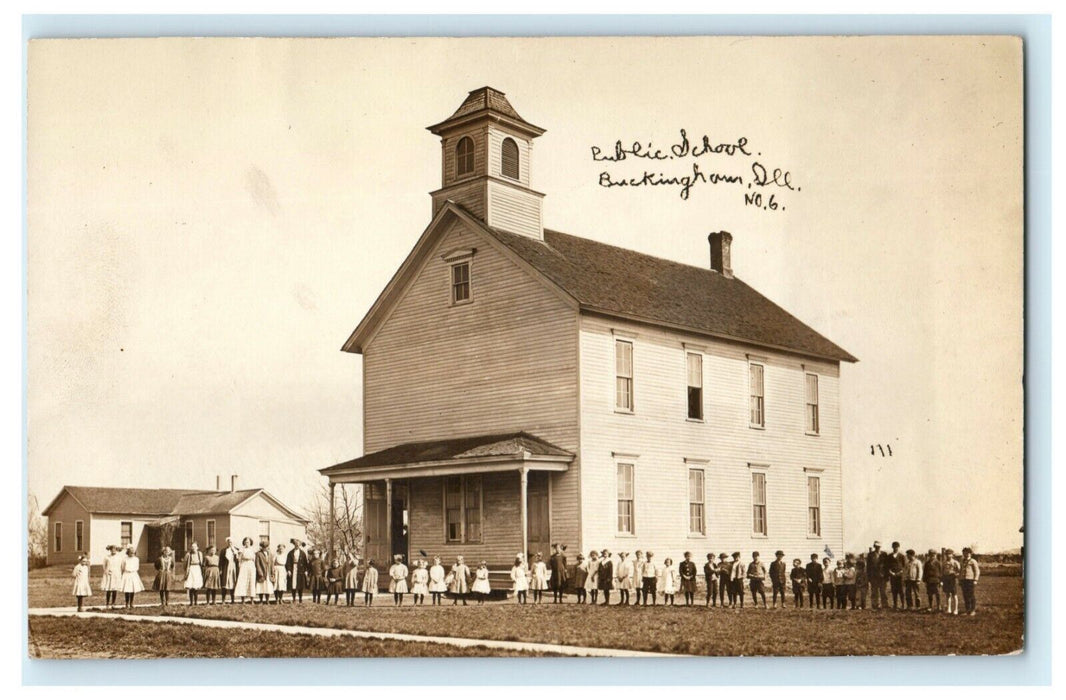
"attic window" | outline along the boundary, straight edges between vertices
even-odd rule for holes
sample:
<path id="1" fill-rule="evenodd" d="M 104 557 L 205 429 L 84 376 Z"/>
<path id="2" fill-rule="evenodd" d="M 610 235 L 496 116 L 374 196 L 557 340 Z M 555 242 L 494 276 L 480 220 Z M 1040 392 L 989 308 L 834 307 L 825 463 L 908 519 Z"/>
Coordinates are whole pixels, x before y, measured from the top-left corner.
<path id="1" fill-rule="evenodd" d="M 472 174 L 474 170 L 474 145 L 473 140 L 469 137 L 464 136 L 459 141 L 456 148 L 456 172 L 459 177 Z"/>
<path id="2" fill-rule="evenodd" d="M 515 141 L 511 138 L 507 138 L 502 142 L 501 153 L 501 174 L 505 177 L 513 179 L 519 179 L 519 150 Z"/>
<path id="3" fill-rule="evenodd" d="M 471 299 L 470 280 L 470 264 L 469 259 L 452 265 L 451 268 L 451 298 L 452 304 L 468 303 Z"/>

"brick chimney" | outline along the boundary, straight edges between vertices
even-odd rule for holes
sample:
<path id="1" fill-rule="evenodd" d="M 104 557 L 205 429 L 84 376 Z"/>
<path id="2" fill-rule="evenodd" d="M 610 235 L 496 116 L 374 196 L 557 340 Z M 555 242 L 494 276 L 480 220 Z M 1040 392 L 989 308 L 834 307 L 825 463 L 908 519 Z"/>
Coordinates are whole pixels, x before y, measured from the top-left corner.
<path id="1" fill-rule="evenodd" d="M 231 493 L 237 491 L 238 479 L 238 475 L 234 474 L 231 477 Z"/>
<path id="2" fill-rule="evenodd" d="M 710 246 L 710 265 L 711 269 L 729 279 L 733 278 L 733 273 L 731 265 L 731 257 L 730 252 L 732 236 L 729 232 L 724 231 L 720 231 L 709 234 L 708 238 Z"/>
<path id="3" fill-rule="evenodd" d="M 221 477 L 220 475 L 216 475 L 216 488 L 215 490 L 219 492 L 221 491 Z"/>

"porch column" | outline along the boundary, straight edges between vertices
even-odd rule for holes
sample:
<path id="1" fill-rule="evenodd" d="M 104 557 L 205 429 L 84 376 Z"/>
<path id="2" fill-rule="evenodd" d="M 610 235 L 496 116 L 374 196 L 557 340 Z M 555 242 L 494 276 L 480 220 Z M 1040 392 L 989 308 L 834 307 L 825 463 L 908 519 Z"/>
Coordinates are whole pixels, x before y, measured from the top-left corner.
<path id="1" fill-rule="evenodd" d="M 392 549 L 393 545 L 392 538 L 392 523 L 393 519 L 392 498 L 392 479 L 385 479 L 386 493 L 386 551 L 384 556 L 386 560 L 384 563 L 386 569 L 391 565 L 392 559 Z"/>
<path id="2" fill-rule="evenodd" d="M 522 557 L 528 567 L 528 557 L 528 479 L 527 468 L 524 464 L 520 469 L 520 502 L 521 524 L 522 548 Z"/>
<path id="3" fill-rule="evenodd" d="M 329 517 L 329 538 L 328 542 L 329 556 L 331 561 L 334 555 L 335 537 L 335 488 L 336 484 L 330 479 Z"/>

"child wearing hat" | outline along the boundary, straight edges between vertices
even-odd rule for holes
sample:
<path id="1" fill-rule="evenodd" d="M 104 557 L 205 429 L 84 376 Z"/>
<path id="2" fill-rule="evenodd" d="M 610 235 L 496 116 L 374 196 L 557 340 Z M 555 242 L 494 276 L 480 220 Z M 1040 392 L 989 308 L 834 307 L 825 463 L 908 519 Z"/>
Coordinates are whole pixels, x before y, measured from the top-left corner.
<path id="1" fill-rule="evenodd" d="M 934 549 L 930 549 L 927 555 L 923 570 L 923 578 L 926 588 L 928 612 L 939 612 L 941 609 L 941 604 L 940 586 L 942 574 L 942 566 L 938 554 Z"/>
<path id="2" fill-rule="evenodd" d="M 715 563 L 715 554 L 712 552 L 706 555 L 707 561 L 703 567 L 705 580 L 705 588 L 706 606 L 711 607 L 717 607 L 718 577 L 718 569 Z"/>
<path id="3" fill-rule="evenodd" d="M 521 604 L 525 604 L 527 600 L 527 593 L 529 586 L 527 570 L 520 556 L 515 558 L 513 567 L 510 571 L 510 577 L 513 582 L 513 589 L 517 602 Z M 575 581 L 580 580 L 583 586 L 582 565 L 583 556 L 579 553 L 578 558 L 578 569 Z M 579 603 L 582 602 L 584 590 L 579 586 L 577 598 Z"/>
<path id="4" fill-rule="evenodd" d="M 647 605 L 650 596 L 652 606 L 656 605 L 658 575 L 659 571 L 657 566 L 653 561 L 654 553 L 649 550 L 646 554 L 646 561 L 643 568 L 642 573 L 643 605 Z"/>
<path id="5" fill-rule="evenodd" d="M 945 556 L 942 569 L 942 587 L 946 604 L 946 613 L 958 615 L 957 579 L 961 572 L 961 566 L 958 560 L 954 556 L 953 550 L 949 548 L 945 552 Z"/>
<path id="6" fill-rule="evenodd" d="M 782 549 L 775 552 L 775 560 L 770 564 L 769 571 L 769 576 L 772 588 L 772 608 L 776 610 L 778 597 L 780 593 L 781 607 L 785 607 L 786 584 L 789 579 L 789 574 Z"/>
<path id="7" fill-rule="evenodd" d="M 797 558 L 793 560 L 793 565 L 790 574 L 794 599 L 794 607 L 801 608 L 803 607 L 804 590 L 807 579 L 806 571 L 803 567 L 801 559 Z"/>
<path id="8" fill-rule="evenodd" d="M 538 604 L 542 601 L 543 591 L 548 589 L 549 578 L 546 566 L 542 559 L 542 553 L 536 552 L 532 565 L 530 569 L 530 588 L 533 592 L 533 603 Z"/>
<path id="9" fill-rule="evenodd" d="M 823 609 L 833 609 L 835 602 L 835 592 L 834 577 L 835 567 L 832 563 L 831 559 L 824 557 L 822 563 L 821 600 Z"/>
<path id="10" fill-rule="evenodd" d="M 697 570 L 696 565 L 692 560 L 692 553 L 689 551 L 685 551 L 683 560 L 679 565 L 678 571 L 680 580 L 680 589 L 684 596 L 685 606 L 691 606 L 694 601 L 694 597 L 696 589 L 696 580 Z"/>
<path id="11" fill-rule="evenodd" d="M 860 556 L 856 563 L 856 582 L 855 586 L 857 599 L 857 605 L 858 609 L 866 609 L 867 597 L 867 593 L 869 586 L 866 570 L 866 558 Z"/>
<path id="12" fill-rule="evenodd" d="M 739 608 L 744 608 L 744 587 L 746 575 L 746 567 L 741 557 L 741 553 L 738 551 L 733 553 L 732 558 L 731 580 L 732 590 L 732 607 L 736 609 L 739 601 Z"/>
<path id="13" fill-rule="evenodd" d="M 440 556 L 434 556 L 433 560 L 433 564 L 429 569 L 429 582 L 428 589 L 431 595 L 431 604 L 435 606 L 441 605 L 442 598 L 448 587 L 445 582 L 446 574 Z"/>
<path id="14" fill-rule="evenodd" d="M 767 577 L 767 569 L 760 559 L 760 555 L 757 550 L 752 553 L 753 561 L 747 566 L 746 578 L 748 579 L 754 605 L 758 605 L 758 599 L 761 597 L 763 608 L 767 610 L 767 603 L 765 593 L 765 580 Z"/>
<path id="15" fill-rule="evenodd" d="M 727 603 L 732 606 L 734 598 L 731 580 L 732 565 L 732 561 L 727 553 L 722 552 L 719 556 L 718 572 L 719 598 L 722 608 L 726 607 Z"/>
<path id="16" fill-rule="evenodd" d="M 424 560 L 418 560 L 415 570 L 411 574 L 411 591 L 414 604 L 419 605 L 424 605 L 425 596 L 428 592 L 429 575 L 427 567 L 428 562 Z"/>
<path id="17" fill-rule="evenodd" d="M 846 570 L 846 559 L 838 564 L 833 570 L 833 579 L 834 593 L 837 609 L 846 609 L 847 605 Z"/>
<path id="18" fill-rule="evenodd" d="M 920 609 L 920 585 L 923 578 L 923 569 L 921 560 L 916 557 L 916 552 L 912 549 L 906 550 L 906 562 L 904 570 L 905 602 L 907 609 Z"/>
<path id="19" fill-rule="evenodd" d="M 818 562 L 818 553 L 811 553 L 810 561 L 806 566 L 808 600 L 808 604 L 811 609 L 823 607 L 821 595 L 821 587 L 824 573 L 822 565 Z"/>
<path id="20" fill-rule="evenodd" d="M 843 594 L 837 599 L 844 601 L 837 607 L 842 607 L 846 604 L 849 604 L 852 610 L 856 609 L 856 581 L 857 573 L 854 554 L 848 553 L 845 558 L 840 584 L 843 588 Z"/>

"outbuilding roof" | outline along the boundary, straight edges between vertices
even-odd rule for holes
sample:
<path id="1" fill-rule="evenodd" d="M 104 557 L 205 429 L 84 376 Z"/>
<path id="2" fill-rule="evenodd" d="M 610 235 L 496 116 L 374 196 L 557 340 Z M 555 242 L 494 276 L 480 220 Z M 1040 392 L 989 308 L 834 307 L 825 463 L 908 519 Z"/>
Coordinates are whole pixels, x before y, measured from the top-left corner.
<path id="1" fill-rule="evenodd" d="M 307 521 L 263 489 L 248 489 L 233 491 L 213 491 L 178 489 L 149 489 L 72 486 L 64 487 L 42 513 L 47 517 L 65 495 L 69 495 L 90 513 L 99 514 L 117 514 L 137 516 L 186 516 L 227 513 L 254 496 L 261 494 L 296 520 Z"/>

